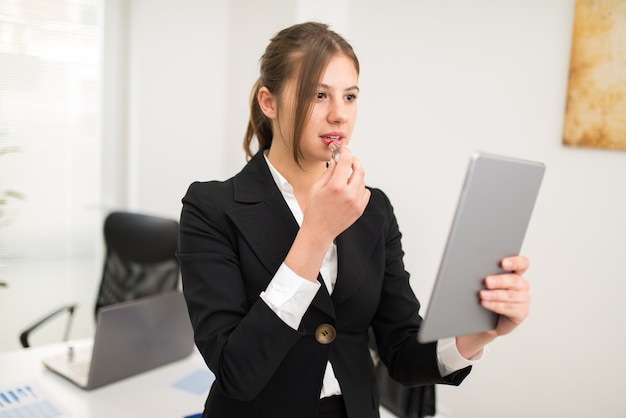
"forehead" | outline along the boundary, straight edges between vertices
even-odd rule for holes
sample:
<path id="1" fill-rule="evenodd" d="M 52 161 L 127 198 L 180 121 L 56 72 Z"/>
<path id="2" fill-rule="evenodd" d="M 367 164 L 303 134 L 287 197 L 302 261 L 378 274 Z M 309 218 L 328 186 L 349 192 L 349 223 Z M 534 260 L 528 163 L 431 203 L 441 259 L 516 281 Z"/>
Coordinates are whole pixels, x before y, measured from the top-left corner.
<path id="1" fill-rule="evenodd" d="M 322 75 L 321 83 L 329 87 L 336 88 L 348 88 L 357 87 L 358 79 L 358 75 L 354 61 L 349 57 L 343 54 L 335 54 L 330 60 Z"/>
<path id="2" fill-rule="evenodd" d="M 326 66 L 322 71 L 321 78 L 319 81 L 313 80 L 303 80 L 306 87 L 311 93 L 316 89 L 322 87 L 328 89 L 342 90 L 342 91 L 354 89 L 358 90 L 358 72 L 354 60 L 347 55 L 340 53 L 333 55 Z M 286 79 L 278 96 L 283 100 L 291 101 L 295 96 L 299 76 L 297 72 Z"/>

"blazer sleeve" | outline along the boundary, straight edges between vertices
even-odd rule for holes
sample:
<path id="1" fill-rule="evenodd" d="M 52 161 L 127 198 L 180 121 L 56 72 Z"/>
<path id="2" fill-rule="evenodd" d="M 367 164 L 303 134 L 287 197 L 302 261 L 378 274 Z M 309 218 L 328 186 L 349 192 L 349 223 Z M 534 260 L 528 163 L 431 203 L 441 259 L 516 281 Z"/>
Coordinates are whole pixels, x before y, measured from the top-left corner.
<path id="1" fill-rule="evenodd" d="M 247 295 L 241 268 L 236 232 L 225 214 L 224 202 L 232 202 L 232 198 L 228 198 L 228 184 L 218 182 L 196 183 L 190 186 L 183 200 L 180 225 L 178 258 L 180 262 L 184 295 L 186 299 L 193 328 L 195 342 L 206 363 L 216 376 L 222 391 L 233 398 L 245 401 L 253 400 L 265 386 L 290 349 L 301 337 L 302 333 L 289 327 L 261 299 Z"/>
<path id="2" fill-rule="evenodd" d="M 401 242 L 402 237 L 392 206 L 387 197 L 382 191 L 376 190 L 374 195 L 384 213 L 385 225 L 384 239 L 385 257 L 385 274 L 378 308 L 372 322 L 372 328 L 374 332 L 379 356 L 388 368 L 390 376 L 395 380 L 407 386 L 414 386 L 439 383 L 458 385 L 469 374 L 471 367 L 465 368 L 444 377 L 440 373 L 437 361 L 436 342 L 424 344 L 418 342 L 417 335 L 422 319 L 419 313 L 420 305 L 410 285 L 410 275 L 405 269 L 403 260 L 404 254 Z"/>

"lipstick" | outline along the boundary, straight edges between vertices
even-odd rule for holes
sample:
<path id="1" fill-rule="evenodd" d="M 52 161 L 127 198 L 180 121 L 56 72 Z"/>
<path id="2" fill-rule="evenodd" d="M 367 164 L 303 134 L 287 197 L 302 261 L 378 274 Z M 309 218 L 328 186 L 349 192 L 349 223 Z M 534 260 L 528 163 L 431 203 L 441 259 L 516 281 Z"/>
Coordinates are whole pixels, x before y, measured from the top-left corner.
<path id="1" fill-rule="evenodd" d="M 332 157 L 335 161 L 337 164 L 339 161 L 341 149 L 336 143 L 335 141 L 332 141 L 329 145 Z"/>
<path id="2" fill-rule="evenodd" d="M 339 161 L 341 149 L 341 145 L 343 141 L 343 134 L 339 132 L 331 132 L 321 137 L 324 143 L 329 146 L 331 153 L 333 159 L 338 163 Z"/>

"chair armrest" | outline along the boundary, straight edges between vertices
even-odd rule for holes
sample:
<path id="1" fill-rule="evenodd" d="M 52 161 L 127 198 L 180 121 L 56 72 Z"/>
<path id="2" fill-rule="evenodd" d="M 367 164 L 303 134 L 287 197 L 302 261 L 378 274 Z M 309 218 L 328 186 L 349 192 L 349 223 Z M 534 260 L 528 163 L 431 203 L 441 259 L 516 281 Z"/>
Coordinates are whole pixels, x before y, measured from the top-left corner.
<path id="1" fill-rule="evenodd" d="M 53 311 L 46 316 L 36 322 L 30 326 L 20 334 L 19 338 L 21 343 L 24 348 L 30 347 L 29 341 L 28 341 L 30 334 L 49 321 L 64 312 L 67 311 L 69 315 L 67 325 L 66 323 L 65 338 L 63 339 L 67 340 L 69 335 L 69 331 L 74 312 L 78 305 L 76 304 L 70 304 L 57 309 Z"/>

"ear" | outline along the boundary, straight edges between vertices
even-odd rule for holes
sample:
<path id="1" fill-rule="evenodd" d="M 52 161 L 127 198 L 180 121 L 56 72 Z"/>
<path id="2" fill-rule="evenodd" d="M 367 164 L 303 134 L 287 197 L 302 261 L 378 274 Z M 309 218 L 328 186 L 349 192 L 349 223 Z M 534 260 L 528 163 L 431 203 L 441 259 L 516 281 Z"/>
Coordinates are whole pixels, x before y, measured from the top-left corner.
<path id="1" fill-rule="evenodd" d="M 257 94 L 257 100 L 259 104 L 261 110 L 265 115 L 267 117 L 272 120 L 276 120 L 277 110 L 277 106 L 278 106 L 276 97 L 265 87 L 261 87 Z"/>

